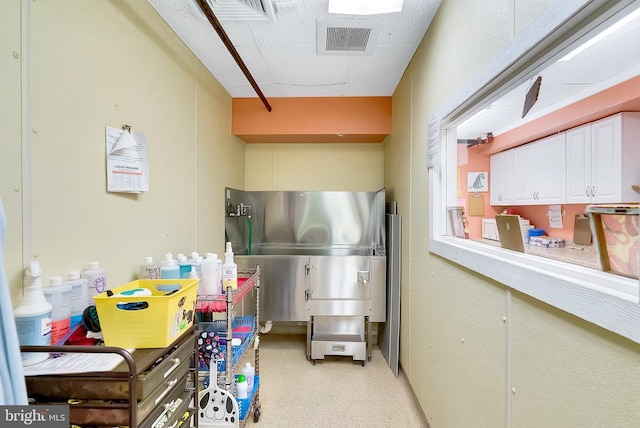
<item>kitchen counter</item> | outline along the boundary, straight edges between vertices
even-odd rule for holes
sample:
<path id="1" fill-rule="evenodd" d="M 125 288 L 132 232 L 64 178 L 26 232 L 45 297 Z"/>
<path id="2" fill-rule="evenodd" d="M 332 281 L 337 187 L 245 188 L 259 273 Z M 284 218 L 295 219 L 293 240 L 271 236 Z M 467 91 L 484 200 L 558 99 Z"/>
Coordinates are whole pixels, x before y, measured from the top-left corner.
<path id="1" fill-rule="evenodd" d="M 565 248 L 547 248 L 525 244 L 525 250 L 527 254 L 538 256 L 582 266 L 585 267 L 600 270 L 600 266 L 594 244 L 587 246 L 576 246 L 570 240 Z M 493 246 L 500 246 L 500 242 L 488 239 L 480 238 L 472 238 L 474 241 Z"/>

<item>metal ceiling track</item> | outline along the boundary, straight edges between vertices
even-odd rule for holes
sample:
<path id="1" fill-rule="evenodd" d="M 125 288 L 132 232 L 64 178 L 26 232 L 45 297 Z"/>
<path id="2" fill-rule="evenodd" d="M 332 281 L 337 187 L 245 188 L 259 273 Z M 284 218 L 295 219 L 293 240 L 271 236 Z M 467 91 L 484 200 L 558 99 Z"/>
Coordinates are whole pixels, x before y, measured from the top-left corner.
<path id="1" fill-rule="evenodd" d="M 210 23 L 228 50 L 259 97 L 268 111 L 271 112 L 272 108 L 268 101 L 264 95 L 242 59 L 224 30 L 221 24 L 210 7 L 206 0 L 197 0 L 197 2 Z"/>

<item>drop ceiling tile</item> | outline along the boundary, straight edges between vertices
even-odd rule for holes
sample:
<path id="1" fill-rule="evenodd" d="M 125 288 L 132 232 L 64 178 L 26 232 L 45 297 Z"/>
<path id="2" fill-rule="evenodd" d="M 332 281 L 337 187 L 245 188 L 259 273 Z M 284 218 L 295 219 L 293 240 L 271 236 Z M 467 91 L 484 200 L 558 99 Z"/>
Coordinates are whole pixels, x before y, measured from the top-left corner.
<path id="1" fill-rule="evenodd" d="M 344 56 L 316 55 L 315 50 L 312 51 L 306 48 L 279 48 L 263 47 L 262 52 L 265 58 L 265 62 L 271 65 L 273 73 L 273 78 L 275 83 L 288 83 L 292 85 L 301 85 L 299 84 L 311 85 L 342 84 L 346 82 L 347 76 L 347 63 Z"/>
<path id="2" fill-rule="evenodd" d="M 260 89 L 275 96 L 341 96 L 351 93 L 348 85 L 357 84 L 357 89 L 351 92 L 376 95 L 375 90 L 383 90 L 387 93 L 389 87 L 395 87 L 422 37 L 441 3 L 441 0 L 405 0 L 403 13 L 365 16 L 327 14 L 327 0 L 299 0 L 298 11 L 290 13 L 277 13 L 275 21 L 247 22 L 227 20 L 221 21 L 222 26 L 259 85 L 269 89 Z M 193 0 L 147 0 L 151 5 L 220 82 L 230 94 L 246 96 L 250 85 L 207 20 L 202 18 L 194 6 Z M 378 39 L 376 48 L 387 46 L 396 48 L 374 52 L 374 57 L 379 57 L 379 62 L 368 59 L 353 60 L 354 56 L 316 55 L 317 23 L 318 19 L 336 19 L 348 21 L 379 20 L 383 22 L 384 31 Z M 398 62 L 397 67 L 401 72 L 389 68 L 389 64 Z M 398 56 L 397 51 L 405 51 L 405 57 Z M 383 58 L 387 52 L 393 57 Z M 371 90 L 362 89 L 371 84 Z"/>

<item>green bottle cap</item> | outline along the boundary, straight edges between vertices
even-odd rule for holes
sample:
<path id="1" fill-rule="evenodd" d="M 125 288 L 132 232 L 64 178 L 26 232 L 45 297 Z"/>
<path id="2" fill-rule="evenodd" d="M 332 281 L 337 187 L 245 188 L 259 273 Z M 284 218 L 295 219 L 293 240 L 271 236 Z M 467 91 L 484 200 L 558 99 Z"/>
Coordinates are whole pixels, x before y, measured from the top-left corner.
<path id="1" fill-rule="evenodd" d="M 246 380 L 246 379 L 245 375 L 240 374 L 239 376 L 238 374 L 237 381 L 238 383 L 243 382 L 247 381 Z"/>

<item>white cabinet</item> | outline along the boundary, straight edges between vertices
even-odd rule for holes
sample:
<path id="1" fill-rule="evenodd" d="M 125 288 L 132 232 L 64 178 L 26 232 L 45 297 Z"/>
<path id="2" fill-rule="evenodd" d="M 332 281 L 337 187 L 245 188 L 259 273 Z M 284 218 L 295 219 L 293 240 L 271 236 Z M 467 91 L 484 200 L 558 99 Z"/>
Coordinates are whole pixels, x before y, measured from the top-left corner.
<path id="1" fill-rule="evenodd" d="M 515 201 L 514 205 L 526 205 L 559 204 L 564 203 L 565 199 L 566 178 L 565 171 L 565 136 L 563 132 L 513 149 L 514 153 Z"/>
<path id="2" fill-rule="evenodd" d="M 490 159 L 490 205 L 500 205 L 504 206 L 513 204 L 514 200 L 513 157 L 513 150 L 509 150 L 492 155 Z"/>
<path id="3" fill-rule="evenodd" d="M 570 130 L 566 132 L 567 179 L 567 199 L 569 203 L 591 203 L 593 188 L 591 182 L 591 174 L 592 170 L 591 159 L 591 125 L 587 124 Z"/>
<path id="4" fill-rule="evenodd" d="M 566 131 L 567 167 L 567 203 L 600 203 L 633 202 L 638 200 L 637 194 L 631 189 L 631 185 L 640 183 L 640 145 L 637 141 L 640 137 L 640 112 L 618 114 Z"/>
<path id="5" fill-rule="evenodd" d="M 493 155 L 490 159 L 490 205 L 528 205 L 638 202 L 638 196 L 631 186 L 640 184 L 640 112 L 624 112 L 527 144 Z"/>

